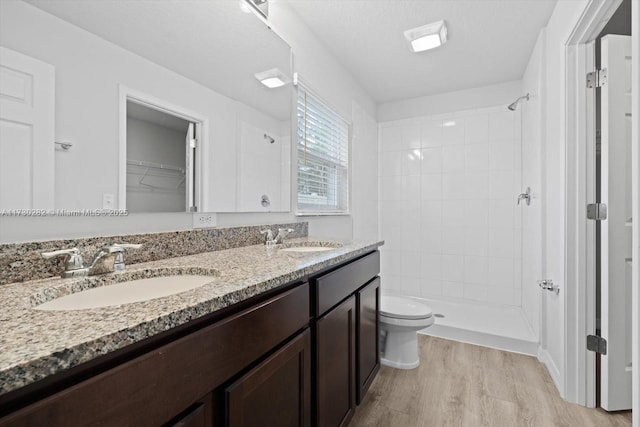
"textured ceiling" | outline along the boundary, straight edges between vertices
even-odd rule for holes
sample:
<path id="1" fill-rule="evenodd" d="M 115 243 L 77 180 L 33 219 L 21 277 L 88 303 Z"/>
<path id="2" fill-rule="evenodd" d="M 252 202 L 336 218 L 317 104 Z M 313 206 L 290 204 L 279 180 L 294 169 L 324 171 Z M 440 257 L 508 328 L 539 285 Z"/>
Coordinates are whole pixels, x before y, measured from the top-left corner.
<path id="1" fill-rule="evenodd" d="M 276 0 L 290 5 L 301 19 L 347 69 L 359 80 L 367 91 L 378 103 L 477 87 L 521 79 L 541 28 L 546 26 L 557 0 Z M 449 40 L 445 45 L 433 50 L 415 54 L 411 52 L 403 35 L 403 31 L 440 20 L 446 20 Z"/>

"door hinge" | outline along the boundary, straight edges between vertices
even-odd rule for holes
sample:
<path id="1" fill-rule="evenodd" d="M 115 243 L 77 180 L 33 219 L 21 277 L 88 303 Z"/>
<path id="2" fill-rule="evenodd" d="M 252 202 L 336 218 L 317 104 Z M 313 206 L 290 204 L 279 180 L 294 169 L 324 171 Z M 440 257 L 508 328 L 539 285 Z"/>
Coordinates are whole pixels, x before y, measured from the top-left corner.
<path id="1" fill-rule="evenodd" d="M 595 88 L 604 86 L 607 82 L 607 69 L 603 69 L 587 73 L 586 84 L 588 88 Z"/>
<path id="2" fill-rule="evenodd" d="M 190 148 L 194 149 L 195 148 L 197 147 L 198 141 L 197 139 L 193 138 L 189 141 Z"/>
<path id="3" fill-rule="evenodd" d="M 596 221 L 607 220 L 607 205 L 603 203 L 592 203 L 587 205 L 587 219 Z"/>
<path id="4" fill-rule="evenodd" d="M 607 340 L 599 336 L 593 335 L 587 335 L 587 350 L 595 352 L 602 355 L 607 355 Z"/>

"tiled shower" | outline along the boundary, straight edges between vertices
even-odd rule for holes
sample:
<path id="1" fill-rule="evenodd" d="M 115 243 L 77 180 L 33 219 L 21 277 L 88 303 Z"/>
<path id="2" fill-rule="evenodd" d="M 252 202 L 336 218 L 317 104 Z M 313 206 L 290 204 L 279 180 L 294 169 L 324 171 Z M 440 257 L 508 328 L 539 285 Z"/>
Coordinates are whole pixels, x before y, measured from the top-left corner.
<path id="1" fill-rule="evenodd" d="M 520 306 L 522 297 L 521 276 L 521 208 L 516 203 L 517 195 L 521 193 L 521 126 L 520 111 L 511 112 L 503 105 L 493 107 L 385 122 L 379 124 L 379 173 L 381 234 L 386 243 L 382 250 L 382 272 L 385 291 L 414 297 L 471 302 L 488 302 L 509 306 Z"/>

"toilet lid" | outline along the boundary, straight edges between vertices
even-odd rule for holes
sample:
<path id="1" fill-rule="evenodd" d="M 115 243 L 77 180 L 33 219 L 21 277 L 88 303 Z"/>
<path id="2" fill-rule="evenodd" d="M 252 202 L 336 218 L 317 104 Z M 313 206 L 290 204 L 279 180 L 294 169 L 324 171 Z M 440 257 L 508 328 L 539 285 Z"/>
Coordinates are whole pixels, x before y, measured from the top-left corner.
<path id="1" fill-rule="evenodd" d="M 380 314 L 388 317 L 402 319 L 424 319 L 432 316 L 432 312 L 431 308 L 425 305 L 406 298 L 391 296 L 382 296 L 380 307 Z"/>

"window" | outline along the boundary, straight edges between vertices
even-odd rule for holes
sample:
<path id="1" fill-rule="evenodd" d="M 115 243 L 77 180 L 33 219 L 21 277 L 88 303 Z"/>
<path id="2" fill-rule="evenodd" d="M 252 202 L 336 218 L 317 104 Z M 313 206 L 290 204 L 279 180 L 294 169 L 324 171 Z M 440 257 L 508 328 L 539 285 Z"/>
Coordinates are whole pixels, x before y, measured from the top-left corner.
<path id="1" fill-rule="evenodd" d="M 348 213 L 349 185 L 349 145 L 349 126 L 347 122 L 323 104 L 300 85 L 298 91 L 297 111 L 298 123 L 297 129 L 298 139 L 298 211 L 302 213 Z"/>

